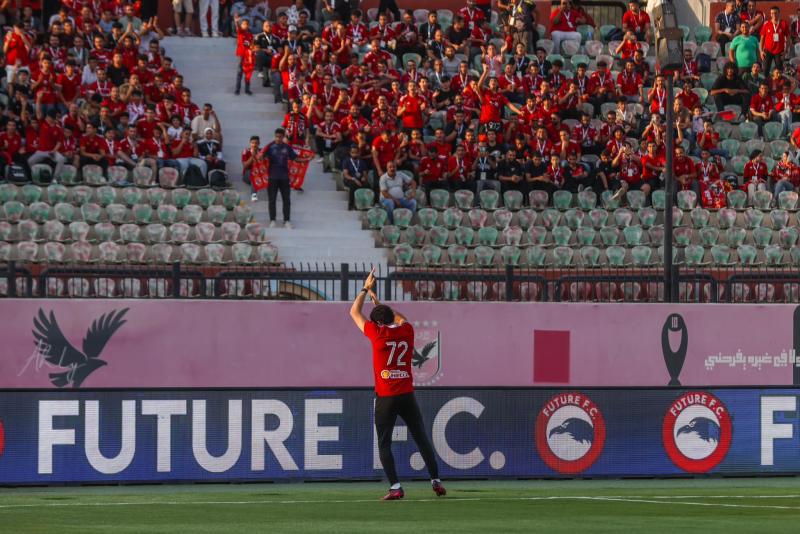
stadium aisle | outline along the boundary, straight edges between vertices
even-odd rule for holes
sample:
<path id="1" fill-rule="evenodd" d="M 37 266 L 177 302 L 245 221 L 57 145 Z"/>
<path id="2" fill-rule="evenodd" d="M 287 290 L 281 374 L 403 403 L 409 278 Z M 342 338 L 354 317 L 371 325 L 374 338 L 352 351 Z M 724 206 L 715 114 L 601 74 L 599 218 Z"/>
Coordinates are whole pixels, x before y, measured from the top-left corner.
<path id="1" fill-rule="evenodd" d="M 262 88 L 258 79 L 253 78 L 253 96 L 233 94 L 236 73 L 235 40 L 168 37 L 165 42 L 166 50 L 185 77 L 185 85 L 191 89 L 193 100 L 201 106 L 205 102 L 211 102 L 221 122 L 224 141 L 223 151 L 227 162 L 230 178 L 246 202 L 250 203 L 250 189 L 241 180 L 241 152 L 247 145 L 250 136 L 256 134 L 261 137 L 262 146 L 271 140 L 284 115 L 282 105 L 274 104 L 271 89 Z M 269 229 L 270 240 L 279 247 L 279 259 L 287 263 L 304 263 L 308 262 L 386 264 L 386 249 L 375 248 L 371 232 L 362 230 L 358 212 L 348 212 L 346 194 L 336 190 L 332 175 L 323 173 L 321 164 L 313 162 L 309 166 L 303 193 L 292 192 L 292 221 L 294 228 L 290 230 L 281 228 Z M 266 191 L 262 191 L 254 208 L 256 220 L 263 224 L 267 223 Z M 280 199 L 278 209 L 278 223 L 281 218 Z"/>

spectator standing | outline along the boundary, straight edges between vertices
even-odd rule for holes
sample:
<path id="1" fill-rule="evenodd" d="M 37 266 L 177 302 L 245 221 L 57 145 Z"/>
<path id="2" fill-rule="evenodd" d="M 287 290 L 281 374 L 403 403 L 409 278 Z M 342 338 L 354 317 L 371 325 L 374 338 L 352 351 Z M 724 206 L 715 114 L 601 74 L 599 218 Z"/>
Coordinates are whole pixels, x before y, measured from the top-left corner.
<path id="1" fill-rule="evenodd" d="M 221 34 L 219 30 L 219 16 L 220 0 L 199 0 L 199 16 L 201 35 L 204 37 L 221 37 Z M 208 18 L 207 15 L 210 10 L 211 27 L 209 32 Z"/>
<path id="2" fill-rule="evenodd" d="M 740 21 L 740 15 L 734 10 L 734 0 L 727 0 L 724 10 L 718 14 L 715 20 L 716 30 L 716 40 L 724 50 L 725 44 L 732 41 L 737 34 Z"/>
<path id="3" fill-rule="evenodd" d="M 751 69 L 752 65 L 759 61 L 759 42 L 758 38 L 750 34 L 750 29 L 748 23 L 743 21 L 739 26 L 739 34 L 733 38 L 729 51 L 729 61 L 735 62 L 741 73 Z"/>
<path id="4" fill-rule="evenodd" d="M 622 18 L 622 28 L 623 32 L 632 32 L 638 41 L 652 42 L 652 31 L 651 20 L 648 14 L 640 9 L 639 0 L 633 0 L 629 2 L 629 9 L 624 14 Z"/>
<path id="5" fill-rule="evenodd" d="M 284 227 L 288 229 L 293 228 L 290 221 L 291 209 L 290 201 L 289 160 L 306 162 L 308 158 L 300 158 L 293 148 L 285 142 L 285 131 L 282 127 L 275 130 L 275 140 L 266 146 L 261 153 L 262 158 L 269 161 L 269 182 L 267 190 L 270 227 L 276 227 L 276 208 L 278 191 L 280 192 L 282 204 Z"/>
<path id="6" fill-rule="evenodd" d="M 789 39 L 789 28 L 787 22 L 780 19 L 780 12 L 779 8 L 774 6 L 770 10 L 770 19 L 764 23 L 761 30 L 760 37 L 761 58 L 763 63 L 763 72 L 766 74 L 772 73 L 773 62 L 778 69 L 783 70 L 783 56 L 786 51 L 786 45 Z"/>
<path id="7" fill-rule="evenodd" d="M 192 20 L 194 11 L 193 0 L 172 0 L 172 4 L 174 13 L 175 28 L 174 33 L 180 36 L 192 36 Z M 181 15 L 185 15 L 183 22 L 181 19 Z"/>
<path id="8" fill-rule="evenodd" d="M 241 155 L 241 159 L 243 170 L 242 178 L 244 182 L 251 185 L 251 201 L 256 202 L 258 199 L 257 193 L 252 189 L 251 173 L 254 164 L 262 159 L 262 153 L 260 145 L 260 140 L 259 136 L 251 136 L 249 142 L 248 148 L 244 149 Z"/>

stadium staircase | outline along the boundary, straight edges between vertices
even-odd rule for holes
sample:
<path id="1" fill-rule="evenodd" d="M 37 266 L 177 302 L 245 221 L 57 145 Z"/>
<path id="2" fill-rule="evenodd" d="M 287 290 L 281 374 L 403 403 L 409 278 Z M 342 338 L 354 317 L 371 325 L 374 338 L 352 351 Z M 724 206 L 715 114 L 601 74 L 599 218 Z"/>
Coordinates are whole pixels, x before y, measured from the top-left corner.
<path id="1" fill-rule="evenodd" d="M 258 203 L 251 203 L 249 186 L 241 181 L 241 152 L 248 144 L 250 135 L 259 134 L 263 144 L 271 140 L 274 129 L 279 126 L 284 114 L 284 105 L 274 103 L 271 89 L 261 87 L 260 80 L 253 79 L 253 96 L 234 96 L 233 91 L 236 71 L 235 40 L 169 37 L 164 45 L 185 77 L 185 84 L 192 89 L 193 100 L 199 104 L 211 101 L 222 124 L 224 141 L 224 151 L 231 179 L 244 200 L 253 210 L 257 222 L 267 225 L 268 221 L 265 191 L 260 192 Z M 303 192 L 292 192 L 292 229 L 270 228 L 267 235 L 270 242 L 278 247 L 280 261 L 297 265 L 332 263 L 370 264 L 377 265 L 386 263 L 386 251 L 376 247 L 372 234 L 362 229 L 362 223 L 357 212 L 347 212 L 347 194 L 338 190 L 332 175 L 323 173 L 321 163 L 311 162 L 307 174 Z M 278 223 L 282 219 L 280 201 L 278 208 Z"/>

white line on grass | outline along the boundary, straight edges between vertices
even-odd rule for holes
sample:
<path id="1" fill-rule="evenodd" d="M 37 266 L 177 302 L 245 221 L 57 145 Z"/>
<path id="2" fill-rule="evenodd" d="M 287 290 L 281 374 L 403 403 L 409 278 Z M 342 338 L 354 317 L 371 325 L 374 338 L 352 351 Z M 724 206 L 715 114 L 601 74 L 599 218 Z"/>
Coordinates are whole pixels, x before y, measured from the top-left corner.
<path id="1" fill-rule="evenodd" d="M 724 503 L 708 503 L 670 500 L 674 499 L 699 498 L 732 498 L 736 499 L 751 498 L 759 499 L 774 498 L 796 498 L 798 495 L 763 495 L 757 496 L 730 495 L 726 496 L 570 496 L 514 497 L 462 497 L 403 499 L 407 502 L 438 502 L 515 501 L 553 501 L 557 500 L 602 501 L 654 504 L 739 508 L 754 508 L 800 510 L 800 507 L 776 505 L 755 505 Z M 271 500 L 237 501 L 136 501 L 110 502 L 71 502 L 49 503 L 0 504 L 0 509 L 44 508 L 146 506 L 158 505 L 173 506 L 234 505 L 282 505 L 305 504 L 338 504 L 378 502 L 378 499 L 352 499 L 310 500 Z"/>

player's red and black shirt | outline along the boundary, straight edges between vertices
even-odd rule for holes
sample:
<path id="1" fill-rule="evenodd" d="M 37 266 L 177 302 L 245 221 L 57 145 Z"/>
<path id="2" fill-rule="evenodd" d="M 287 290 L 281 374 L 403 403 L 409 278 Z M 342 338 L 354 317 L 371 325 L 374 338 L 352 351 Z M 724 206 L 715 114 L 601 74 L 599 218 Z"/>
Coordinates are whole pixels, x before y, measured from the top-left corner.
<path id="1" fill-rule="evenodd" d="M 371 340 L 373 351 L 373 366 L 376 394 L 381 397 L 399 395 L 413 392 L 413 382 L 411 366 L 414 349 L 414 333 L 413 326 L 407 322 L 401 325 L 380 325 L 368 320 L 364 327 L 364 335 Z"/>

